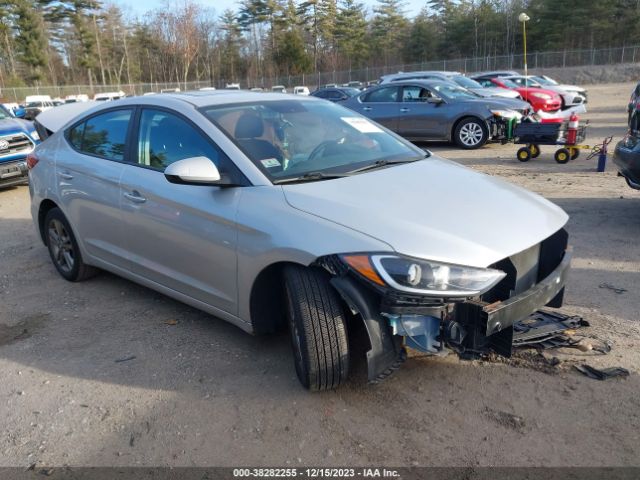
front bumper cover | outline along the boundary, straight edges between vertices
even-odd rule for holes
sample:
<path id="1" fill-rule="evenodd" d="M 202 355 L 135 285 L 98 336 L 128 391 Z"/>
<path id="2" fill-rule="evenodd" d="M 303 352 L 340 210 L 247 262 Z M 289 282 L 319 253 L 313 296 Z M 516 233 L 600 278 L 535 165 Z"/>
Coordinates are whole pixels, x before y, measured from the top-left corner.
<path id="1" fill-rule="evenodd" d="M 489 303 L 473 300 L 451 303 L 444 299 L 414 299 L 415 303 L 407 299 L 395 298 L 393 293 L 381 296 L 361 281 L 343 271 L 339 273 L 334 270 L 331 282 L 354 314 L 359 314 L 363 321 L 369 338 L 370 348 L 367 353 L 368 377 L 371 382 L 377 382 L 397 369 L 407 356 L 400 336 L 394 335 L 388 319 L 383 313 L 428 315 L 440 319 L 440 343 L 442 347 L 446 344 L 464 357 L 472 357 L 490 350 L 507 357 L 511 355 L 514 324 L 523 320 L 544 306 L 561 307 L 564 289 L 568 276 L 572 254 L 572 249 L 568 246 L 561 261 L 553 271 L 529 289 L 504 301 Z"/>
<path id="2" fill-rule="evenodd" d="M 28 170 L 25 158 L 21 159 L 4 163 L 0 163 L 0 188 L 23 184 L 28 182 Z"/>

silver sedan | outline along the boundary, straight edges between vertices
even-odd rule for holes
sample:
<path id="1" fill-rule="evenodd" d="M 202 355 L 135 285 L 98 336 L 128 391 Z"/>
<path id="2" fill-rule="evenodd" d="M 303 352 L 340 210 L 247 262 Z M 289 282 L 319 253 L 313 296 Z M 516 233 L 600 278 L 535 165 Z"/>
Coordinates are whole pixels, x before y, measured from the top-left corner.
<path id="1" fill-rule="evenodd" d="M 296 370 L 302 384 L 313 391 L 334 388 L 346 379 L 351 361 L 349 331 L 359 321 L 366 327 L 368 376 L 373 383 L 390 374 L 405 358 L 405 347 L 440 355 L 447 352 L 481 353 L 491 348 L 505 355 L 504 344 L 517 323 L 542 305 L 560 306 L 569 264 L 565 212 L 537 195 L 429 154 L 365 117 L 324 100 L 289 95 L 215 91 L 136 97 L 88 107 L 88 111 L 63 119 L 64 109 L 39 118 L 40 130 L 50 135 L 28 158 L 33 220 L 58 273 L 71 282 L 88 279 L 102 268 L 222 318 L 251 333 L 268 333 L 287 326 L 291 334 Z"/>

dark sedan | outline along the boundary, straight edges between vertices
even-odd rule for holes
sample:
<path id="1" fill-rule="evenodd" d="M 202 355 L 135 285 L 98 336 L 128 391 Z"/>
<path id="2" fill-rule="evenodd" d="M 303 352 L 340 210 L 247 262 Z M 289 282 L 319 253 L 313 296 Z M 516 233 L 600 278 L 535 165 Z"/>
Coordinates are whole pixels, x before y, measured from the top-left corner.
<path id="1" fill-rule="evenodd" d="M 466 149 L 479 148 L 491 139 L 498 139 L 501 135 L 501 126 L 510 118 L 520 118 L 528 109 L 528 104 L 521 102 L 522 112 L 514 108 L 512 99 L 483 98 L 463 88 L 449 82 L 413 80 L 380 85 L 367 90 L 345 101 L 343 105 L 367 116 L 404 137 L 412 141 L 431 140 L 453 141 L 460 147 Z"/>
<path id="2" fill-rule="evenodd" d="M 618 166 L 619 172 L 626 180 L 629 186 L 632 188 L 640 190 L 640 140 L 635 131 L 624 137 L 616 146 L 613 162 Z"/>
<path id="3" fill-rule="evenodd" d="M 358 88 L 346 87 L 329 87 L 327 88 L 322 88 L 315 91 L 309 95 L 325 99 L 334 102 L 343 102 L 362 92 Z"/>

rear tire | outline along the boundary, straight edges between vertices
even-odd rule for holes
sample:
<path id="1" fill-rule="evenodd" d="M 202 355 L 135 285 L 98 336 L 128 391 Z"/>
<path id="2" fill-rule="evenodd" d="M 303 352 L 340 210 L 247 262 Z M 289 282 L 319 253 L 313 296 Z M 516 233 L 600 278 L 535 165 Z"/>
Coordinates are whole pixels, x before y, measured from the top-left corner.
<path id="1" fill-rule="evenodd" d="M 313 391 L 329 390 L 338 387 L 348 376 L 350 356 L 349 352 L 345 314 L 338 296 L 329 283 L 328 275 L 322 270 L 297 266 L 287 266 L 284 271 L 286 312 L 290 330 L 297 376 L 304 387 Z"/>
<path id="2" fill-rule="evenodd" d="M 488 141 L 488 131 L 486 125 L 483 124 L 484 122 L 477 118 L 466 118 L 459 122 L 454 131 L 454 142 L 460 147 L 464 149 L 476 149 L 481 147 Z"/>
<path id="3" fill-rule="evenodd" d="M 557 163 L 562 164 L 566 164 L 570 159 L 571 155 L 568 149 L 564 148 L 560 148 L 562 149 L 557 150 L 554 156 L 555 159 Z"/>
<path id="4" fill-rule="evenodd" d="M 535 158 L 539 157 L 540 153 L 541 153 L 539 145 L 535 144 L 531 144 L 529 147 L 529 148 L 531 151 L 531 158 Z"/>
<path id="5" fill-rule="evenodd" d="M 517 156 L 518 160 L 522 162 L 526 162 L 530 160 L 532 158 L 532 154 L 531 150 L 527 147 L 521 147 L 517 152 Z"/>
<path id="6" fill-rule="evenodd" d="M 76 240 L 70 225 L 67 219 L 59 208 L 52 208 L 46 215 L 44 223 L 44 233 L 51 260 L 59 274 L 68 281 L 77 282 L 85 280 L 94 276 L 98 273 L 98 269 L 85 264 L 83 260 Z"/>

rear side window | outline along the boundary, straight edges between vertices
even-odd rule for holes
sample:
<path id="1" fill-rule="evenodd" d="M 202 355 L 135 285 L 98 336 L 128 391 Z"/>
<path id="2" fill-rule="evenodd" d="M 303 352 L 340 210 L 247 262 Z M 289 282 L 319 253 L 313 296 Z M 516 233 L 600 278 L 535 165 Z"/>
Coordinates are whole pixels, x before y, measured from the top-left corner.
<path id="1" fill-rule="evenodd" d="M 91 155 L 102 157 L 110 160 L 123 161 L 127 134 L 132 114 L 131 110 L 127 109 L 107 112 L 93 117 L 69 130 L 67 138 L 71 145 L 81 152 Z"/>
<path id="2" fill-rule="evenodd" d="M 366 102 L 396 102 L 398 99 L 398 87 L 385 87 L 373 91 L 366 96 L 364 100 Z"/>

